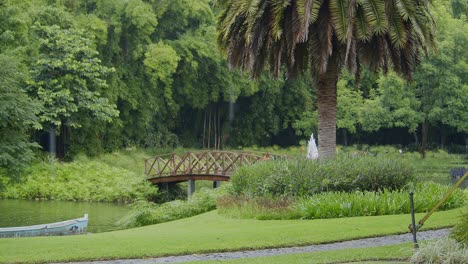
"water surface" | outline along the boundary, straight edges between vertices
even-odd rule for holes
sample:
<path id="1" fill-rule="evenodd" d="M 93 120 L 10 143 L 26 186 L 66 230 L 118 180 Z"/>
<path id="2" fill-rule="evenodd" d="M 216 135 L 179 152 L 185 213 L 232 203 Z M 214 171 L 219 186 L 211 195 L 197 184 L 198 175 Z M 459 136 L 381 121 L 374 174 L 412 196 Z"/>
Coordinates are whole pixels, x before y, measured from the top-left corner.
<path id="1" fill-rule="evenodd" d="M 118 205 L 110 203 L 82 202 L 52 201 L 16 200 L 0 200 L 0 227 L 5 227 L 24 226 L 50 223 L 83 217 L 84 214 L 88 214 L 89 218 L 88 227 L 88 232 L 94 233 L 110 231 L 120 229 L 116 224 L 121 218 L 127 214 L 130 209 L 125 205 Z"/>

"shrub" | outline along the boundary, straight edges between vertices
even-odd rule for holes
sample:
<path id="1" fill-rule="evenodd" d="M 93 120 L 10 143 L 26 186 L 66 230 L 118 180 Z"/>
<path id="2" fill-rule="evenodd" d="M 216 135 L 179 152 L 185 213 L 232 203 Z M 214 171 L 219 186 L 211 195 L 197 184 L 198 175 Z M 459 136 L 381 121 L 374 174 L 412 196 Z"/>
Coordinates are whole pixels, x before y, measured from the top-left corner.
<path id="1" fill-rule="evenodd" d="M 451 236 L 453 238 L 459 242 L 468 245 L 468 206 L 465 211 L 460 218 L 460 222 L 456 225 L 452 231 Z"/>
<path id="2" fill-rule="evenodd" d="M 421 246 L 413 255 L 410 259 L 411 263 L 422 264 L 427 264 L 429 263 L 434 264 L 451 263 L 464 264 L 468 264 L 468 248 L 467 246 L 457 242 L 456 240 L 448 238 L 444 238 L 439 240 L 426 242 L 422 241 Z"/>
<path id="3" fill-rule="evenodd" d="M 120 224 L 128 228 L 133 227 L 142 226 L 161 223 L 180 219 L 193 216 L 216 209 L 216 200 L 223 191 L 223 188 L 213 189 L 207 189 L 203 188 L 196 192 L 186 201 L 176 200 L 159 205 L 154 203 L 143 200 L 138 201 L 132 205 L 132 211 L 124 218 L 120 222 Z"/>
<path id="4" fill-rule="evenodd" d="M 237 170 L 231 178 L 233 193 L 251 196 L 306 196 L 326 191 L 343 191 L 348 192 L 357 190 L 366 191 L 377 191 L 386 188 L 390 190 L 400 189 L 414 179 L 412 169 L 407 164 L 400 160 L 389 160 L 382 157 L 372 157 L 363 156 L 351 158 L 338 158 L 334 160 L 316 161 L 298 159 L 294 160 L 268 161 L 255 164 L 251 166 L 242 167 Z"/>
<path id="5" fill-rule="evenodd" d="M 231 194 L 218 198 L 218 210 L 222 214 L 237 218 L 276 219 L 303 219 L 334 218 L 360 216 L 368 216 L 398 214 L 410 213 L 409 196 L 409 190 L 413 190 L 415 194 L 415 208 L 416 212 L 428 212 L 444 195 L 448 191 L 450 187 L 431 182 L 427 182 L 409 186 L 402 190 L 395 190 L 391 191 L 386 189 L 375 192 L 371 191 L 358 191 L 350 193 L 342 192 L 329 192 L 317 194 L 307 197 L 280 197 L 268 196 L 256 197 Z M 439 210 L 445 210 L 463 206 L 466 201 L 466 194 L 457 189 L 441 206 Z"/>
<path id="6" fill-rule="evenodd" d="M 149 199 L 153 197 L 157 194 L 157 188 L 153 186 L 148 182 L 143 174 L 137 174 L 121 168 L 112 167 L 103 163 L 92 161 L 79 161 L 68 163 L 53 162 L 43 162 L 35 164 L 26 170 L 23 182 L 10 184 L 6 187 L 4 192 L 0 193 L 0 198 L 23 199 L 65 200 L 72 201 L 94 201 L 117 202 L 131 202 L 140 199 Z"/>

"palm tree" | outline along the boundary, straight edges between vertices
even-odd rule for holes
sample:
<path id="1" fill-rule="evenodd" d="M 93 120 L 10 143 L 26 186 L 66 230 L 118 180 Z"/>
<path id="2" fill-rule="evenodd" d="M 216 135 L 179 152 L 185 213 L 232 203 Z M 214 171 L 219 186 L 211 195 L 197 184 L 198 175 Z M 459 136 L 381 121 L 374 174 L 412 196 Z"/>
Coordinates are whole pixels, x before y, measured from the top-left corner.
<path id="1" fill-rule="evenodd" d="M 276 78 L 284 69 L 289 79 L 310 70 L 317 84 L 318 134 L 319 155 L 323 158 L 335 157 L 336 147 L 336 121 L 337 83 L 342 68 L 345 67 L 358 78 L 362 64 L 373 71 L 393 69 L 410 79 L 422 50 L 426 52 L 434 44 L 434 23 L 428 8 L 428 0 L 218 0 L 223 10 L 218 23 L 218 43 L 227 50 L 229 65 L 248 72 L 254 77 L 259 77 L 266 65 Z"/>

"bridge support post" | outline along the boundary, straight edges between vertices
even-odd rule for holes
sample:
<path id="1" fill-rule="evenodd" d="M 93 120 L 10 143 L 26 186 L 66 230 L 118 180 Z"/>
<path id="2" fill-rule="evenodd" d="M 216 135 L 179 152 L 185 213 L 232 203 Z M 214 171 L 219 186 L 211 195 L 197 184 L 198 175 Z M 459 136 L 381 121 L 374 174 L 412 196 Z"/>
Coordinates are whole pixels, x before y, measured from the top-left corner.
<path id="1" fill-rule="evenodd" d="M 195 180 L 188 180 L 188 189 L 187 196 L 190 197 L 195 191 Z"/>
<path id="2" fill-rule="evenodd" d="M 213 188 L 217 188 L 221 187 L 221 181 L 213 181 Z"/>

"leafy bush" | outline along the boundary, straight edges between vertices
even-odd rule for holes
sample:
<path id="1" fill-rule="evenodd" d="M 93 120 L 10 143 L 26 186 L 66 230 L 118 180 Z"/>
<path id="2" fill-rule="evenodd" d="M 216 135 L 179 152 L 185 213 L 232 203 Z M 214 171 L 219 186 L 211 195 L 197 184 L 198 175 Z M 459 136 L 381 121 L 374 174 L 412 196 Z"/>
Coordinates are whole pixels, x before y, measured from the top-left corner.
<path id="1" fill-rule="evenodd" d="M 468 245 L 468 206 L 465 211 L 461 217 L 460 218 L 460 223 L 456 225 L 452 231 L 451 236 L 453 238 L 459 242 Z"/>
<path id="2" fill-rule="evenodd" d="M 357 191 L 352 193 L 340 192 L 329 192 L 317 194 L 307 197 L 298 197 L 292 198 L 267 196 L 255 197 L 231 194 L 218 198 L 218 210 L 222 214 L 237 218 L 276 219 L 301 219 L 334 218 L 360 216 L 368 216 L 398 214 L 410 213 L 409 194 L 410 189 L 414 191 L 415 208 L 416 212 L 428 212 L 444 195 L 448 191 L 450 187 L 431 182 L 426 182 L 400 190 L 391 191 L 386 189 L 375 192 L 369 191 Z M 457 189 L 443 204 L 439 210 L 445 210 L 463 206 L 466 201 L 466 194 Z"/>
<path id="3" fill-rule="evenodd" d="M 189 200 L 185 201 L 180 200 L 176 200 L 159 205 L 154 203 L 143 200 L 138 201 L 132 205 L 133 208 L 130 214 L 122 220 L 120 224 L 128 228 L 133 227 L 149 225 L 176 220 L 196 215 L 216 209 L 216 199 L 222 192 L 223 188 L 213 189 L 207 189 L 203 188 L 192 195 Z"/>
<path id="4" fill-rule="evenodd" d="M 369 157 L 363 156 L 352 158 L 339 158 L 334 160 L 316 161 L 297 159 L 299 160 L 267 161 L 244 167 L 239 168 L 231 178 L 232 185 L 232 189 L 235 194 L 251 196 L 266 196 L 271 195 L 278 196 L 306 196 L 327 191 L 343 191 L 348 192 L 357 190 L 366 191 L 377 191 L 386 188 L 390 190 L 400 189 L 415 178 L 413 176 L 413 170 L 407 164 L 400 160 L 389 160 L 382 157 Z"/>
<path id="5" fill-rule="evenodd" d="M 427 263 L 436 264 L 451 263 L 464 264 L 468 264 L 468 246 L 462 244 L 453 239 L 448 238 L 444 238 L 439 240 L 426 242 L 422 241 L 421 246 L 413 255 L 410 259 L 411 262 L 417 264 L 429 264 Z"/>
<path id="6" fill-rule="evenodd" d="M 157 194 L 157 188 L 153 186 L 145 179 L 144 175 L 140 175 L 123 169 L 110 166 L 100 162 L 86 160 L 69 163 L 60 163 L 55 161 L 38 163 L 28 168 L 24 176 L 24 181 L 19 183 L 12 183 L 7 186 L 4 191 L 0 193 L 0 198 L 23 199 L 68 200 L 71 201 L 94 201 L 117 202 L 130 202 L 140 199 L 149 199 Z"/>

